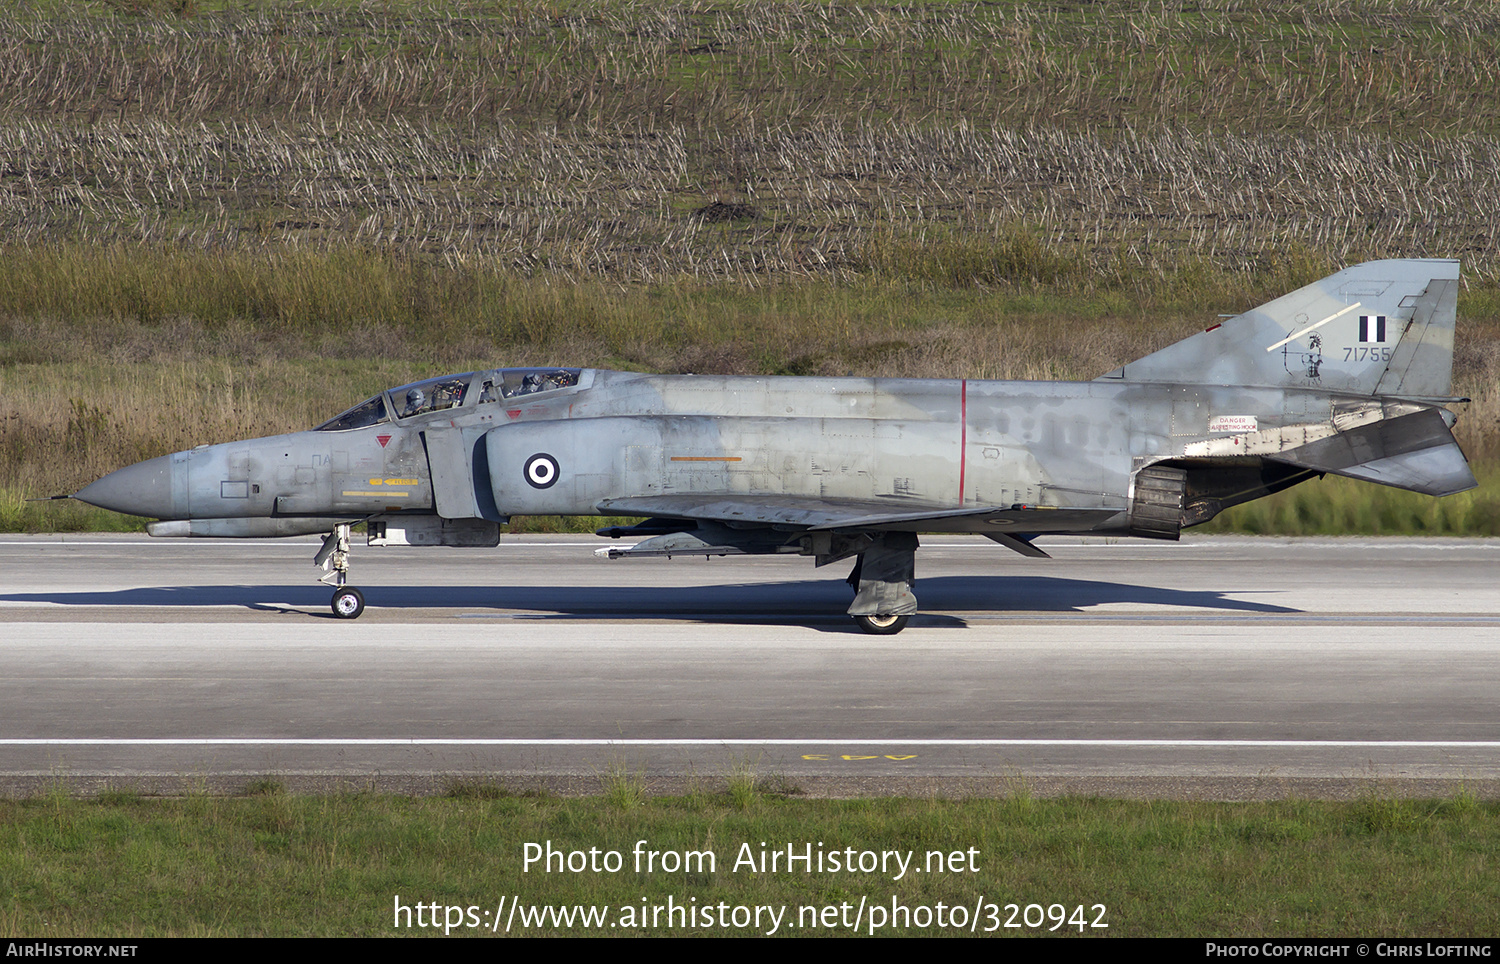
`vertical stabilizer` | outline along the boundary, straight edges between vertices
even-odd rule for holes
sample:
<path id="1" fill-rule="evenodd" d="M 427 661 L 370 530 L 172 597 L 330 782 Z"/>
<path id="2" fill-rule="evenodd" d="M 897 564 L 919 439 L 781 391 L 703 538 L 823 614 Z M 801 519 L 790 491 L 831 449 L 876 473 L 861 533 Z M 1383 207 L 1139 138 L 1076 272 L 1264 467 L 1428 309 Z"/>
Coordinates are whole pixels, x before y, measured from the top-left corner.
<path id="1" fill-rule="evenodd" d="M 1366 394 L 1445 395 L 1449 392 L 1459 267 L 1457 260 L 1380 260 L 1353 266 L 1240 315 L 1107 374 L 1101 380 L 1280 387 Z"/>

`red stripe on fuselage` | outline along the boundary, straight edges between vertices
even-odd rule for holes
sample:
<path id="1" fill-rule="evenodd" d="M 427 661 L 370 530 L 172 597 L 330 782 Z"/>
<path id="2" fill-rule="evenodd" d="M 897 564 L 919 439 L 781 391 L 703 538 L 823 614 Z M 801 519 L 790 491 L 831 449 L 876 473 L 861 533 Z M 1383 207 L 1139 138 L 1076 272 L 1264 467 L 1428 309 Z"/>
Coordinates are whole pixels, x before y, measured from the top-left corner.
<path id="1" fill-rule="evenodd" d="M 959 502 L 961 506 L 964 502 L 965 488 L 967 418 L 967 379 L 961 381 L 961 425 L 960 448 L 959 495 Z"/>

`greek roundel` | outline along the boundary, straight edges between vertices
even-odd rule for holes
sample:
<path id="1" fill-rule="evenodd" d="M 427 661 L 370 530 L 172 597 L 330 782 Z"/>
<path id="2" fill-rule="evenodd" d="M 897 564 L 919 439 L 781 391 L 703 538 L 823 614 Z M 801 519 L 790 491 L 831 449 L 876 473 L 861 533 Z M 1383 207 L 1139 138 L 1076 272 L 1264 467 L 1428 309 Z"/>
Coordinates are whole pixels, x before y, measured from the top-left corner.
<path id="1" fill-rule="evenodd" d="M 542 489 L 551 487 L 558 479 L 560 472 L 559 465 L 555 458 L 548 454 L 539 453 L 527 458 L 524 467 L 524 473 L 527 483 L 535 488 Z"/>

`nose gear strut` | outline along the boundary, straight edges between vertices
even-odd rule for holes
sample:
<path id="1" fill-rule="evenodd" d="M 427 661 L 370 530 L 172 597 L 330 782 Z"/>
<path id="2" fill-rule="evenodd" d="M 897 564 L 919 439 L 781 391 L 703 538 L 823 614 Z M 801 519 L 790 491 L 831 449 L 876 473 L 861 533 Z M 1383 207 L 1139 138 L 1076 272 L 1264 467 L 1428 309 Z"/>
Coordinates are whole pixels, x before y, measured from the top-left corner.
<path id="1" fill-rule="evenodd" d="M 326 572 L 318 580 L 327 584 L 331 579 L 336 588 L 331 601 L 331 606 L 334 616 L 343 619 L 353 619 L 361 615 L 365 607 L 363 595 L 358 589 L 346 585 L 350 569 L 349 558 L 351 524 L 341 522 L 324 539 L 323 545 L 313 560 L 314 565 L 322 567 Z"/>

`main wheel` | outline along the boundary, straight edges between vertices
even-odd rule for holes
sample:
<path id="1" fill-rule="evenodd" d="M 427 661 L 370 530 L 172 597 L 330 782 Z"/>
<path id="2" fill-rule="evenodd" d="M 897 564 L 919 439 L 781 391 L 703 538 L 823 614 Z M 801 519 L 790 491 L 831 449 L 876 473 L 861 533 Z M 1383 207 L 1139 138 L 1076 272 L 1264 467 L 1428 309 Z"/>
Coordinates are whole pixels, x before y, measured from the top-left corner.
<path id="1" fill-rule="evenodd" d="M 341 587 L 335 591 L 332 598 L 331 607 L 335 616 L 342 619 L 355 619 L 361 615 L 365 607 L 365 602 L 361 592 L 357 589 L 352 587 Z"/>
<path id="2" fill-rule="evenodd" d="M 895 635 L 904 629 L 910 619 L 910 615 L 877 615 L 875 616 L 857 616 L 853 617 L 862 630 L 867 634 L 880 635 Z"/>

